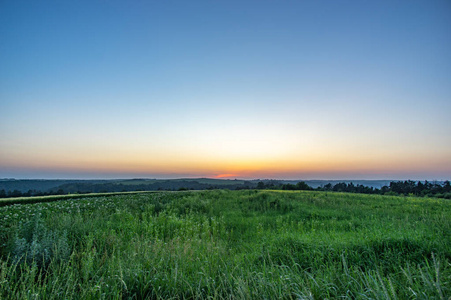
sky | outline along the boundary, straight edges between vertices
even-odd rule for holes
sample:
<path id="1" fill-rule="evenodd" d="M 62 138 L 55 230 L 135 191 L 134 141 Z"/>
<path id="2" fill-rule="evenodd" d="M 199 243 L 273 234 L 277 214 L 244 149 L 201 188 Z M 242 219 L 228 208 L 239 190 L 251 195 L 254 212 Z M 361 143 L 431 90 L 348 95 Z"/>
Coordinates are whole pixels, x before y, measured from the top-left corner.
<path id="1" fill-rule="evenodd" d="M 38 1 L 2 0 L 0 4 L 0 178 L 169 178 L 192 177 L 298 179 L 451 179 L 451 2 L 447 0 L 365 1 L 242 0 L 156 1 L 74 0 Z"/>

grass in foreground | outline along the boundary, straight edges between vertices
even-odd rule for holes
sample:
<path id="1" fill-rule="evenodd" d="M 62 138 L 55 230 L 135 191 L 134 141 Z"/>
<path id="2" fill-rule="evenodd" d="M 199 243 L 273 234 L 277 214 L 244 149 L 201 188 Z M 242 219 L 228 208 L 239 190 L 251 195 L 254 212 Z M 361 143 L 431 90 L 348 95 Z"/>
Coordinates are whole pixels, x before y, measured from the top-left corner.
<path id="1" fill-rule="evenodd" d="M 360 299 L 448 299 L 451 295 L 451 202 L 446 200 L 316 192 L 244 191 L 207 191 L 197 192 L 134 194 L 86 198 L 44 203 L 13 205 L 0 208 L 0 298 L 57 299 L 141 298 L 160 299 L 176 298 L 312 299 L 337 298 Z"/>

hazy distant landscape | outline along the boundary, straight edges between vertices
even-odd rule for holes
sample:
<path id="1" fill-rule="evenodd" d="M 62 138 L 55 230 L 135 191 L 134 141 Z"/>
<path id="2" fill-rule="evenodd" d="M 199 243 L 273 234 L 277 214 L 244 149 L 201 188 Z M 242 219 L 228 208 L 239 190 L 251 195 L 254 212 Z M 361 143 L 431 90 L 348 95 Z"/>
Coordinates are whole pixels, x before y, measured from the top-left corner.
<path id="1" fill-rule="evenodd" d="M 39 180 L 27 179 L 23 180 L 11 179 L 0 179 L 0 190 L 4 190 L 8 192 L 16 190 L 25 193 L 32 189 L 41 192 L 47 192 L 56 191 L 59 189 L 67 190 L 67 192 L 82 192 L 76 189 L 78 183 L 81 188 L 96 185 L 116 185 L 127 186 L 133 189 L 137 186 L 146 186 L 149 190 L 169 189 L 200 187 L 196 189 L 204 189 L 209 187 L 218 188 L 228 187 L 232 189 L 246 186 L 255 188 L 259 181 L 265 182 L 284 183 L 296 184 L 298 182 L 303 181 L 313 188 L 321 187 L 329 183 L 334 184 L 342 182 L 348 183 L 352 182 L 356 185 L 359 184 L 370 187 L 379 188 L 389 185 L 391 180 L 344 180 L 346 181 L 335 180 L 249 180 L 218 179 L 198 178 L 188 178 L 184 179 L 153 179 L 99 180 Z"/>
<path id="2" fill-rule="evenodd" d="M 451 187 L 449 181 L 400 181 L 378 180 L 351 180 L 347 181 L 331 180 L 309 180 L 305 181 L 291 180 L 252 180 L 192 178 L 184 179 L 140 179 L 118 180 L 24 180 L 6 179 L 0 180 L 0 198 L 28 197 L 37 196 L 96 193 L 130 192 L 141 191 L 159 191 L 164 190 L 169 191 L 219 189 L 237 190 L 250 189 L 285 190 L 310 190 L 344 192 L 371 194 L 410 195 L 434 197 L 451 199 Z"/>

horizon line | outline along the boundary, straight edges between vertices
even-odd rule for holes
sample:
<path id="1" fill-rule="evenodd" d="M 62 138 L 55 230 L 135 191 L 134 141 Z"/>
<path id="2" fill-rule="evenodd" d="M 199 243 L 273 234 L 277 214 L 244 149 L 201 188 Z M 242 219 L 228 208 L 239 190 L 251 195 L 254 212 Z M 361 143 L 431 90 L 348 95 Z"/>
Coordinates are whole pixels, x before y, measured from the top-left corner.
<path id="1" fill-rule="evenodd" d="M 360 179 L 356 178 L 334 179 L 298 179 L 288 179 L 266 178 L 238 178 L 240 177 L 232 178 L 226 178 L 204 177 L 190 177 L 168 178 L 145 177 L 123 178 L 57 178 L 24 178 L 6 177 L 2 177 L 0 181 L 17 180 L 40 180 L 44 181 L 57 180 L 79 180 L 83 181 L 98 180 L 107 181 L 124 180 L 192 180 L 199 179 L 222 180 L 228 180 L 233 181 L 237 180 L 246 181 L 306 181 L 446 181 L 451 179 L 423 179 L 419 180 L 415 179 L 403 178 L 393 179 L 395 178 L 377 179 Z"/>

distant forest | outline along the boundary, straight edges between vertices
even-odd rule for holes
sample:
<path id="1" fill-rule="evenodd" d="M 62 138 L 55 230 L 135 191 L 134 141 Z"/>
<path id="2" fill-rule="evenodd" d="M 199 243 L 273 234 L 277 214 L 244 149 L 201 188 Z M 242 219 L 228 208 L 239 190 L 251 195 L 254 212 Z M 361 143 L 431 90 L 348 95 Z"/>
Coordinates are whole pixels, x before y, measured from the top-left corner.
<path id="1" fill-rule="evenodd" d="M 388 186 L 384 186 L 380 189 L 359 184 L 355 185 L 352 183 L 344 183 L 344 182 L 333 185 L 329 183 L 321 187 L 314 189 L 309 186 L 304 182 L 299 182 L 296 184 L 280 184 L 259 182 L 257 185 L 257 189 L 271 189 L 294 190 L 315 190 L 322 191 L 345 192 L 354 193 L 371 194 L 394 195 L 406 195 L 425 197 L 423 196 L 451 199 L 451 188 L 450 181 L 446 181 L 441 184 L 439 183 L 433 183 L 426 181 L 419 181 L 417 182 L 408 180 L 406 181 L 392 181 Z"/>
<path id="2" fill-rule="evenodd" d="M 329 183 L 314 188 L 305 182 L 289 183 L 285 181 L 275 180 L 226 180 L 204 179 L 177 179 L 173 180 L 124 180 L 120 181 L 110 180 L 87 180 L 83 181 L 65 180 L 56 180 L 52 181 L 40 180 L 4 180 L 0 181 L 0 198 L 21 197 L 74 194 L 113 192 L 144 191 L 154 191 L 161 190 L 170 191 L 193 190 L 220 189 L 238 190 L 243 189 L 262 189 L 285 190 L 310 190 L 340 192 L 371 194 L 394 195 L 408 195 L 434 197 L 451 199 L 451 188 L 450 181 L 439 182 L 417 181 L 393 181 L 379 188 L 362 184 L 355 184 L 352 182 L 340 182 L 335 184 Z M 27 190 L 26 187 L 33 187 Z"/>

